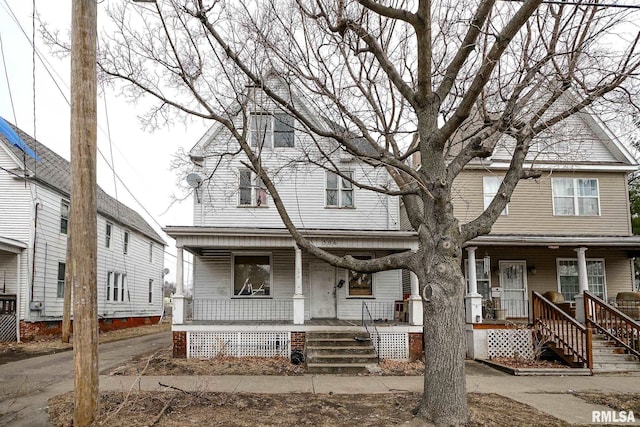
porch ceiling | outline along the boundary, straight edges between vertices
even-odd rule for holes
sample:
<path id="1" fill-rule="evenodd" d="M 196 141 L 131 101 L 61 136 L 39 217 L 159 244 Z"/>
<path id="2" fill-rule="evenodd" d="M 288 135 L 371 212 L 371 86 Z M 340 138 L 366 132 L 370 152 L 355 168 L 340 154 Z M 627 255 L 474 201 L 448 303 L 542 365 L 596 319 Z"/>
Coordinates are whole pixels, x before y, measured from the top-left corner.
<path id="1" fill-rule="evenodd" d="M 0 252 L 7 252 L 16 254 L 20 253 L 27 248 L 27 244 L 21 241 L 16 240 L 0 236 Z"/>
<path id="2" fill-rule="evenodd" d="M 199 254 L 213 254 L 222 250 L 268 248 L 293 248 L 295 242 L 286 229 L 242 228 L 190 227 L 181 227 L 169 226 L 163 229 L 167 234 L 176 239 L 176 245 Z M 410 250 L 417 246 L 416 233 L 404 231 L 368 230 L 314 230 L 304 229 L 300 231 L 317 246 L 326 249 L 370 250 L 374 249 L 399 251 Z"/>
<path id="3" fill-rule="evenodd" d="M 503 246 L 507 245 L 516 246 L 543 246 L 576 247 L 580 246 L 595 247 L 608 247 L 631 250 L 640 250 L 640 236 L 596 236 L 574 235 L 527 235 L 491 234 L 478 237 L 467 243 L 467 246 L 477 245 L 486 246 Z"/>

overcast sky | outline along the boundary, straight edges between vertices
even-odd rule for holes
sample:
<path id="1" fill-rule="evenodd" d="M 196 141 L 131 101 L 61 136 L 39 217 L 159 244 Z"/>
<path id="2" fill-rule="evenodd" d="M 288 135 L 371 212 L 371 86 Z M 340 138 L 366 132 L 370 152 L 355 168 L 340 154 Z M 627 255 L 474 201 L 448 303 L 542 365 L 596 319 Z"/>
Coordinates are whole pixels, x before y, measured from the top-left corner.
<path id="1" fill-rule="evenodd" d="M 173 241 L 160 230 L 160 225 L 192 225 L 191 199 L 171 206 L 172 194 L 180 195 L 176 182 L 177 174 L 169 170 L 171 160 L 180 147 L 189 150 L 207 130 L 203 122 L 189 123 L 188 127 L 180 125 L 151 132 L 142 129 L 136 116 L 145 112 L 144 105 L 130 105 L 107 88 L 106 97 L 99 94 L 98 105 L 98 148 L 111 164 L 111 147 L 113 152 L 114 170 L 130 190 L 133 196 L 119 183 L 115 187 L 113 171 L 98 153 L 97 172 L 98 184 L 108 193 L 140 213 L 168 242 L 167 252 L 174 254 Z M 2 43 L 4 64 L 0 64 L 0 115 L 68 160 L 70 151 L 69 122 L 69 91 L 70 73 L 69 58 L 57 58 L 50 54 L 50 49 L 44 45 L 36 23 L 36 48 L 49 64 L 48 71 L 36 57 L 35 76 L 35 131 L 34 126 L 34 104 L 32 50 L 29 40 L 32 34 L 32 2 L 24 0 L 0 0 L 0 35 Z M 36 9 L 42 20 L 65 37 L 70 32 L 71 0 L 36 0 Z M 167 280 L 175 281 L 175 257 L 166 255 L 165 264 L 171 271 Z M 53 75 L 65 94 L 61 94 L 49 73 Z M 20 25 L 10 16 L 13 11 Z M 108 130 L 112 136 L 109 144 Z"/>

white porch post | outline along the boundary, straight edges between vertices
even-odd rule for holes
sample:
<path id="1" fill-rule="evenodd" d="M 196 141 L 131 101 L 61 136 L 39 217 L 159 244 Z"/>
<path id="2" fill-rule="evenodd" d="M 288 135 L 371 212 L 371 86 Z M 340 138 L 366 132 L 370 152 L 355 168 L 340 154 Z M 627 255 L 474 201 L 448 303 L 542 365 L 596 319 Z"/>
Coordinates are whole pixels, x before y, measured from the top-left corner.
<path id="1" fill-rule="evenodd" d="M 302 289 L 302 253 L 300 248 L 296 245 L 294 245 L 295 257 L 294 283 L 293 308 L 293 324 L 304 324 L 304 297 Z"/>
<path id="2" fill-rule="evenodd" d="M 411 294 L 409 300 L 409 305 L 408 309 L 409 313 L 409 321 L 410 325 L 420 326 L 423 325 L 423 313 L 422 298 L 420 295 L 418 278 L 416 274 L 410 271 L 411 287 Z"/>
<path id="3" fill-rule="evenodd" d="M 16 341 L 21 343 L 20 332 L 20 323 L 21 303 L 22 305 L 21 296 L 21 291 L 22 287 L 21 280 L 21 255 L 19 252 L 16 256 L 17 260 L 16 281 Z"/>
<path id="4" fill-rule="evenodd" d="M 183 263 L 183 250 L 182 246 L 177 246 L 176 265 L 176 291 L 173 297 L 172 324 L 183 324 L 185 320 L 184 282 Z"/>
<path id="5" fill-rule="evenodd" d="M 468 271 L 467 276 L 469 284 L 468 294 L 465 296 L 466 320 L 467 323 L 482 323 L 482 296 L 477 292 L 476 253 L 477 247 L 467 247 L 466 249 L 468 253 Z"/>
<path id="6" fill-rule="evenodd" d="M 583 323 L 585 322 L 586 318 L 584 307 L 584 291 L 588 291 L 588 282 L 586 260 L 586 247 L 580 247 L 575 249 L 577 256 L 578 271 L 579 293 L 574 298 L 576 306 L 576 320 Z"/>

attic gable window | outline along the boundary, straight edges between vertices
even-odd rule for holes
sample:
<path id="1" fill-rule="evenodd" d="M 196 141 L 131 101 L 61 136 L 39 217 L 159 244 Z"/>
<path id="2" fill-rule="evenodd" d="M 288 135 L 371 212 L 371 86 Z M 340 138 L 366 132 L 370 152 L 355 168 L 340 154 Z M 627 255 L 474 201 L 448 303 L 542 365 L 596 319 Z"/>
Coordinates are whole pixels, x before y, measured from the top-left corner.
<path id="1" fill-rule="evenodd" d="M 258 207 L 262 206 L 267 207 L 267 193 L 263 181 L 254 173 L 249 169 L 239 169 L 239 200 L 238 202 L 239 206 Z"/>
<path id="2" fill-rule="evenodd" d="M 272 122 L 272 115 L 252 113 L 250 117 L 250 142 L 252 147 L 261 147 L 270 146 Z"/>
<path id="3" fill-rule="evenodd" d="M 326 191 L 325 204 L 326 207 L 354 208 L 354 201 L 353 186 L 351 181 L 353 178 L 353 171 L 340 172 L 344 177 L 330 171 L 326 171 L 326 183 L 325 187 Z"/>
<path id="4" fill-rule="evenodd" d="M 62 200 L 61 203 L 60 226 L 60 233 L 65 234 L 67 234 L 68 230 L 68 222 L 70 206 L 69 202 L 65 200 Z"/>
<path id="5" fill-rule="evenodd" d="M 552 178 L 553 205 L 554 215 L 563 216 L 600 216 L 599 203 L 599 188 L 597 179 L 573 178 Z"/>
<path id="6" fill-rule="evenodd" d="M 294 119 L 287 114 L 281 113 L 274 114 L 273 139 L 273 143 L 274 147 L 294 147 Z"/>
<path id="7" fill-rule="evenodd" d="M 252 147 L 257 147 L 262 148 L 269 147 L 279 148 L 294 147 L 294 118 L 285 113 L 265 114 L 267 113 L 252 113 L 250 116 L 250 143 Z"/>

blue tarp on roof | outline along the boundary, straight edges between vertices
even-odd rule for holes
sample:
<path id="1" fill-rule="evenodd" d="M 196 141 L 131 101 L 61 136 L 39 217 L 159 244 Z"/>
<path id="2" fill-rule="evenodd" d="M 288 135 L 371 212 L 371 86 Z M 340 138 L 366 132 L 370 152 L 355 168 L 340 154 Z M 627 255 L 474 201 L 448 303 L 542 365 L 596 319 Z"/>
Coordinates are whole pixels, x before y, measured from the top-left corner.
<path id="1" fill-rule="evenodd" d="M 15 146 L 21 150 L 26 154 L 33 158 L 37 161 L 41 161 L 39 157 L 19 136 L 7 122 L 0 116 L 0 134 L 4 135 L 11 144 Z"/>

